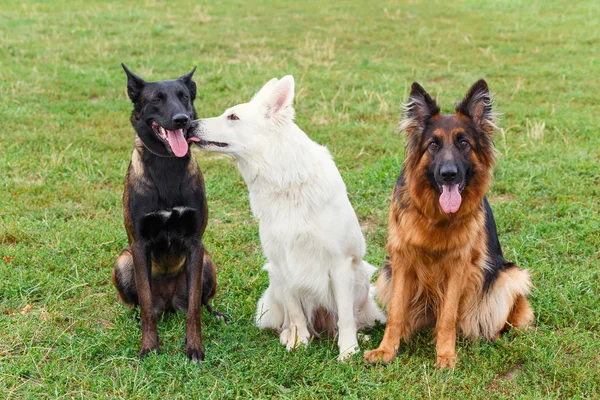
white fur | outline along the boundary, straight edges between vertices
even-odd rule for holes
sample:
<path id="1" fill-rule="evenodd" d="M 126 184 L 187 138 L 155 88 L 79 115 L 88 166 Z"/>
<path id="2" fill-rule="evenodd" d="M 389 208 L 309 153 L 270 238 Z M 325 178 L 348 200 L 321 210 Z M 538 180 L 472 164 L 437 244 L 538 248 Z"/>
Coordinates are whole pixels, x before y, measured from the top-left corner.
<path id="1" fill-rule="evenodd" d="M 309 342 L 313 311 L 322 308 L 338 316 L 338 342 L 340 353 L 339 359 L 343 359 L 358 351 L 357 329 L 374 324 L 375 320 L 385 321 L 385 317 L 374 301 L 370 278 L 376 269 L 364 261 L 365 243 L 357 218 L 347 196 L 346 188 L 328 150 L 314 142 L 294 123 L 294 81 L 291 75 L 280 80 L 272 79 L 247 103 L 232 107 L 219 117 L 198 120 L 195 135 L 205 142 L 218 142 L 227 146 L 205 145 L 204 150 L 228 153 L 237 159 L 239 169 L 248 186 L 252 211 L 259 221 L 260 237 L 264 253 L 268 260 L 264 268 L 268 272 L 270 284 L 258 302 L 256 322 L 261 329 L 270 328 L 280 332 L 280 341 L 289 349 Z"/>

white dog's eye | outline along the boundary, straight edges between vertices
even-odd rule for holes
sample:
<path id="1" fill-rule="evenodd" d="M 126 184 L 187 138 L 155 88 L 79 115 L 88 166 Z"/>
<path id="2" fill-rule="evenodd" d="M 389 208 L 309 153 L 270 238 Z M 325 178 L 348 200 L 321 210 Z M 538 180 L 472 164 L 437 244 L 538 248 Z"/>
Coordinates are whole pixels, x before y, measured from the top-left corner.
<path id="1" fill-rule="evenodd" d="M 231 114 L 227 116 L 227 119 L 229 120 L 236 121 L 234 120 L 239 120 L 239 117 L 235 114 Z"/>

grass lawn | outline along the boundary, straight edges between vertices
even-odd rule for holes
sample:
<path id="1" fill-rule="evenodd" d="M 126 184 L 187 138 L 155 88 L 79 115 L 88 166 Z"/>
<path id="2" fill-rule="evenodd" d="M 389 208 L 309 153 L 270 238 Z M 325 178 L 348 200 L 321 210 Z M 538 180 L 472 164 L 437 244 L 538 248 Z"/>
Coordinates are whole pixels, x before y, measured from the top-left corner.
<path id="1" fill-rule="evenodd" d="M 459 1 L 452 5 L 442 1 L 328 1 L 275 2 L 228 0 L 219 2 L 153 1 L 141 8 L 135 1 L 3 1 L 0 12 L 0 116 L 4 127 L 0 133 L 0 390 L 4 398 L 161 398 L 598 398 L 600 394 L 600 101 L 600 1 L 537 0 Z M 184 315 L 168 315 L 159 322 L 161 352 L 140 363 L 137 358 L 141 337 L 138 314 L 118 304 L 110 278 L 113 261 L 127 241 L 122 219 L 121 192 L 135 137 L 129 122 L 130 109 L 121 62 L 148 80 L 174 79 L 197 65 L 198 97 L 195 104 L 200 116 L 217 116 L 228 106 L 247 100 L 271 77 L 292 74 L 296 77 L 296 121 L 313 139 L 331 149 L 367 238 L 369 262 L 378 266 L 384 258 L 389 198 L 404 155 L 404 138 L 396 132 L 402 103 L 415 79 L 437 97 L 446 113 L 478 78 L 485 78 L 496 95 L 496 108 L 503 114 L 495 141 L 500 155 L 490 195 L 506 257 L 531 271 L 535 287 L 530 300 L 536 312 L 535 328 L 523 333 L 510 332 L 494 343 L 458 341 L 459 362 L 454 370 L 436 371 L 431 332 L 424 332 L 400 347 L 398 359 L 389 366 L 366 367 L 360 355 L 339 364 L 335 339 L 317 339 L 307 348 L 287 353 L 274 333 L 258 331 L 252 320 L 256 302 L 268 283 L 255 220 L 251 214 L 245 185 L 232 159 L 194 151 L 205 177 L 210 213 L 205 243 L 219 267 L 220 290 L 214 305 L 233 319 L 229 325 L 220 325 L 206 311 L 202 318 L 207 360 L 199 366 L 190 364 L 184 354 Z M 384 333 L 383 325 L 365 332 L 372 338 L 362 348 L 376 348 Z"/>

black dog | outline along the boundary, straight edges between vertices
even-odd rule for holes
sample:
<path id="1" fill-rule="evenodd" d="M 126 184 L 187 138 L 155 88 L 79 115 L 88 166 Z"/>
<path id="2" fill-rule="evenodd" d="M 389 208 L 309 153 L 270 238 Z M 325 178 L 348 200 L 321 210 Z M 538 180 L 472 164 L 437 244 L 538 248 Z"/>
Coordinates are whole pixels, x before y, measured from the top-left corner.
<path id="1" fill-rule="evenodd" d="M 192 78 L 195 69 L 175 81 L 146 82 L 122 65 L 127 75 L 127 92 L 134 106 L 130 121 L 136 131 L 135 146 L 126 177 L 123 199 L 124 220 L 129 243 L 115 262 L 112 278 L 120 300 L 126 305 L 133 307 L 140 304 L 142 328 L 142 342 L 140 358 L 159 347 L 155 315 L 164 311 L 187 311 L 186 328 L 186 354 L 191 361 L 202 361 L 205 354 L 201 338 L 201 303 L 218 318 L 222 315 L 213 311 L 209 303 L 216 291 L 216 267 L 206 252 L 201 239 L 207 223 L 208 211 L 202 174 L 187 144 L 198 139 L 187 137 L 191 121 L 197 118 L 193 103 L 196 96 L 196 85 Z"/>

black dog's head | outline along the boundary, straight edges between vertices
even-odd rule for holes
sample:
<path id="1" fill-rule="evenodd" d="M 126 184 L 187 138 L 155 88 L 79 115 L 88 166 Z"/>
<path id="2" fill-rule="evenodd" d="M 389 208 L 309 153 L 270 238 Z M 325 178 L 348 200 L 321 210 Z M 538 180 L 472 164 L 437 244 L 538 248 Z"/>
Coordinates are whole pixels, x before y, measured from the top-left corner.
<path id="1" fill-rule="evenodd" d="M 492 98 L 485 80 L 480 80 L 472 86 L 463 100 L 456 104 L 455 113 L 451 115 L 440 115 L 440 109 L 435 101 L 417 82 L 413 83 L 406 109 L 406 116 L 401 128 L 407 132 L 408 137 L 407 160 L 407 170 L 418 171 L 421 181 L 421 187 L 429 186 L 438 198 L 439 205 L 445 214 L 456 214 L 463 203 L 479 204 L 487 187 L 494 161 L 494 152 L 491 135 L 495 128 L 495 115 L 492 109 Z"/>
<path id="2" fill-rule="evenodd" d="M 196 137 L 188 137 L 188 131 L 192 121 L 198 118 L 193 103 L 196 96 L 196 85 L 192 78 L 195 68 L 190 72 L 176 80 L 172 80 L 153 82 L 147 82 L 130 71 L 124 64 L 121 64 L 127 76 L 127 93 L 133 103 L 134 107 L 131 117 L 131 123 L 147 149 L 158 155 L 184 157 L 188 152 L 188 142 L 197 141 Z"/>

